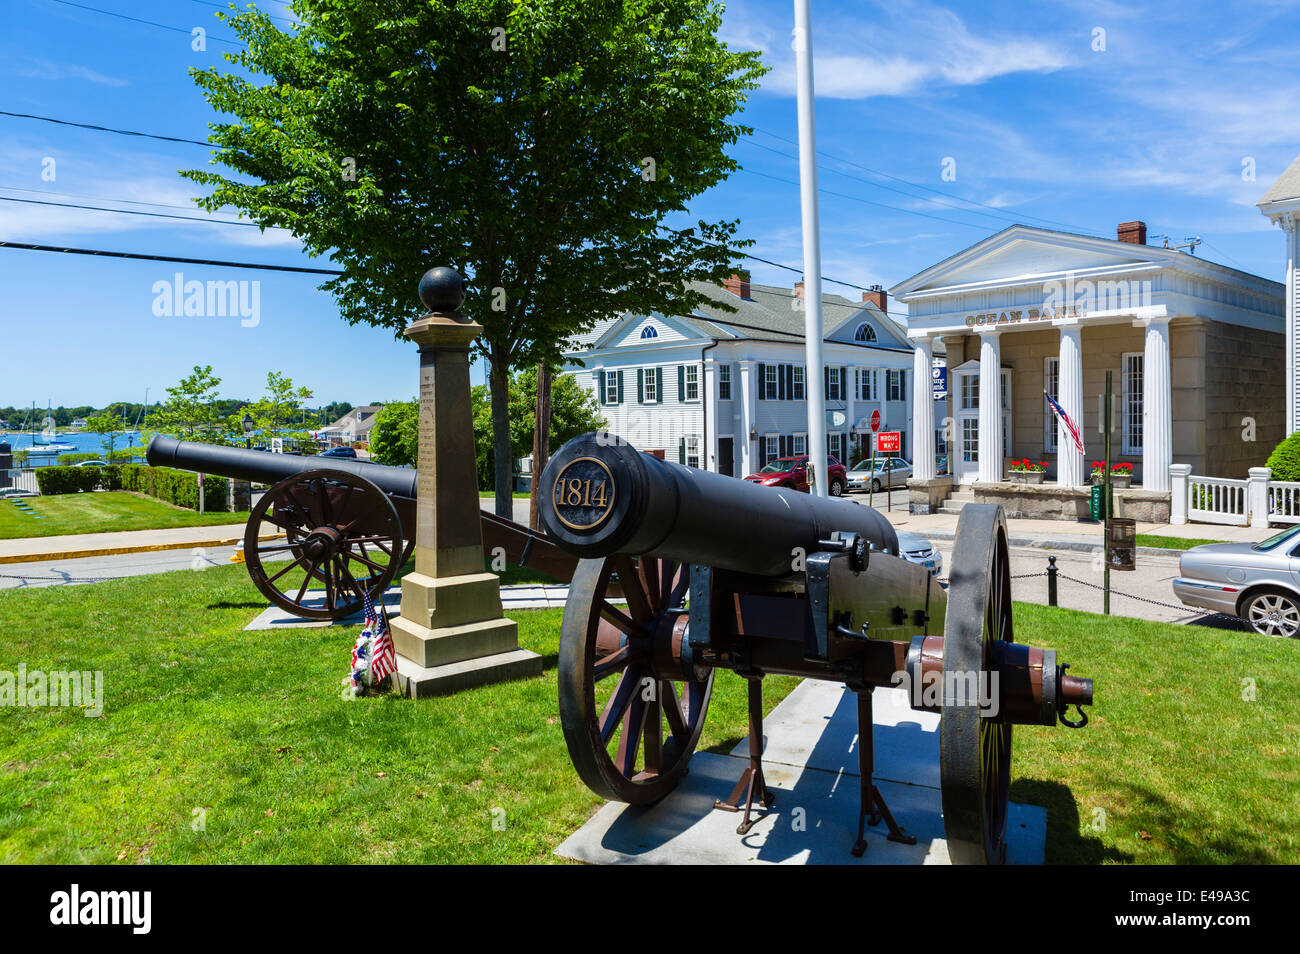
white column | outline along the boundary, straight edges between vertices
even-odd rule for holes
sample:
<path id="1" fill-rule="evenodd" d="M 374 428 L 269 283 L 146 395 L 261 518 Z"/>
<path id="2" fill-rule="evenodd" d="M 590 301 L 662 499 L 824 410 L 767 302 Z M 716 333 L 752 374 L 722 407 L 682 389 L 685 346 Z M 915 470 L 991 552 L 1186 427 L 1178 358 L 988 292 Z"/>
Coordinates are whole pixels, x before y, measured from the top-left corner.
<path id="1" fill-rule="evenodd" d="M 1065 413 L 1075 425 L 1082 439 L 1084 439 L 1081 330 L 1078 324 L 1060 325 L 1058 381 L 1058 400 Z M 1057 453 L 1058 485 L 1074 487 L 1084 486 L 1084 455 L 1076 447 L 1064 423 L 1057 420 Z M 1044 401 L 1045 413 L 1051 412 Z"/>
<path id="2" fill-rule="evenodd" d="M 1269 510 L 1268 489 L 1271 476 L 1271 469 L 1267 467 L 1251 467 L 1248 472 L 1247 502 L 1250 518 L 1250 526 L 1254 528 L 1267 529 L 1269 525 Z"/>
<path id="3" fill-rule="evenodd" d="M 756 389 L 759 383 L 755 381 L 755 362 L 751 360 L 740 360 L 740 373 L 741 399 L 739 403 L 741 413 L 735 437 L 741 452 L 741 477 L 755 472 L 754 445 L 750 438 L 750 431 L 756 427 Z"/>
<path id="4" fill-rule="evenodd" d="M 980 334 L 979 427 L 978 480 L 982 482 L 997 482 L 1003 480 L 1003 454 L 1000 373 L 1000 348 L 999 331 L 987 331 Z"/>
<path id="5" fill-rule="evenodd" d="M 703 408 L 704 433 L 702 437 L 703 445 L 702 449 L 704 469 L 717 472 L 719 468 L 717 462 L 717 435 L 719 431 L 716 371 L 717 363 L 713 357 L 704 358 Z"/>
<path id="6" fill-rule="evenodd" d="M 1171 525 L 1183 525 L 1187 523 L 1189 478 L 1192 466 L 1188 464 L 1170 464 L 1169 473 L 1171 485 L 1171 512 L 1170 521 Z"/>
<path id="7" fill-rule="evenodd" d="M 932 480 L 935 476 L 935 452 L 934 435 L 935 431 L 931 380 L 932 340 L 928 335 L 915 340 L 912 400 L 912 439 L 911 443 L 913 475 L 917 480 Z"/>
<path id="8" fill-rule="evenodd" d="M 1287 376 L 1286 433 L 1290 435 L 1300 428 L 1300 377 L 1297 373 L 1297 349 L 1300 344 L 1296 339 L 1300 333 L 1296 325 L 1300 318 L 1300 245 L 1300 220 L 1294 212 L 1282 216 L 1278 223 L 1286 233 L 1287 253 L 1285 262 L 1286 274 L 1286 372 Z"/>
<path id="9" fill-rule="evenodd" d="M 1169 467 L 1172 462 L 1172 403 L 1170 363 L 1169 319 L 1162 317 L 1148 319 L 1146 323 L 1145 346 L 1143 370 L 1143 489 L 1161 491 L 1170 491 Z"/>

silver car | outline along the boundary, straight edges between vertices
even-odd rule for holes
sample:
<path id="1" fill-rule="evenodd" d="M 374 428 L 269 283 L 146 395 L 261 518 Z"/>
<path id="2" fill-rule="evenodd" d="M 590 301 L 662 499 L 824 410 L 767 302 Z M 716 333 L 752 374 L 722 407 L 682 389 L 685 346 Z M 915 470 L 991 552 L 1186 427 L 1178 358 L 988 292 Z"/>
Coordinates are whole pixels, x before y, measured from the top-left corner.
<path id="1" fill-rule="evenodd" d="M 1300 524 L 1282 531 L 1258 543 L 1230 543 L 1201 545 L 1187 550 L 1180 559 L 1178 577 L 1173 582 L 1174 593 L 1184 605 L 1241 618 L 1262 635 L 1295 638 L 1300 634 Z"/>
<path id="2" fill-rule="evenodd" d="M 941 553 L 926 539 L 912 532 L 901 530 L 896 530 L 899 548 L 901 557 L 912 563 L 925 567 L 932 575 L 937 577 L 941 573 L 943 560 Z"/>
<path id="3" fill-rule="evenodd" d="M 912 473 L 912 465 L 899 457 L 877 457 L 874 462 L 876 469 L 872 470 L 872 460 L 868 457 L 859 462 L 851 469 L 847 471 L 847 489 L 851 491 L 870 491 L 877 492 L 887 488 L 905 487 Z"/>

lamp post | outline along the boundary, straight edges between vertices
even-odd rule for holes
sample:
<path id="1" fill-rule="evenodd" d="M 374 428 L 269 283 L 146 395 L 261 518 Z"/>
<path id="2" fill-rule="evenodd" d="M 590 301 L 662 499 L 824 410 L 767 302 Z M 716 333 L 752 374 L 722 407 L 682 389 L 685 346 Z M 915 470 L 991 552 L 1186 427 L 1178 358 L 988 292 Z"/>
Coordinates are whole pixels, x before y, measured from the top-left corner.
<path id="1" fill-rule="evenodd" d="M 246 439 L 246 448 L 251 450 L 251 435 L 254 428 L 254 422 L 250 414 L 246 413 L 243 418 L 242 422 L 242 426 Z"/>

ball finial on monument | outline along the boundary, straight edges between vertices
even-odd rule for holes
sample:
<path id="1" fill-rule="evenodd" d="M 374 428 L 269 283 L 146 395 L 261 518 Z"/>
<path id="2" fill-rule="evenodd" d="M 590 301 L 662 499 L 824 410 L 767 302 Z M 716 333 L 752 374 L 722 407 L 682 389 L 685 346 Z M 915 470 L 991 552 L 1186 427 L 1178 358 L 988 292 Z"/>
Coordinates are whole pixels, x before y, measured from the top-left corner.
<path id="1" fill-rule="evenodd" d="M 452 268 L 444 266 L 430 268 L 419 281 L 419 296 L 424 305 L 433 313 L 453 313 L 458 311 L 464 300 L 467 280 Z"/>

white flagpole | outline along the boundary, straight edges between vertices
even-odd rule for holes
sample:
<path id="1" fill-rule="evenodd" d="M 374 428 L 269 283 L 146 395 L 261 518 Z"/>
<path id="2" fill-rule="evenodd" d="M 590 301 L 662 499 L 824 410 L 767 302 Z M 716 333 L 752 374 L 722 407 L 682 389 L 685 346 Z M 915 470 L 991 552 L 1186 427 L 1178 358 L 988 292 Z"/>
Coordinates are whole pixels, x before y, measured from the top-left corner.
<path id="1" fill-rule="evenodd" d="M 801 197 L 801 216 L 804 276 L 804 299 L 807 372 L 805 376 L 808 415 L 809 459 L 815 468 L 815 492 L 821 497 L 828 497 L 827 452 L 825 405 L 819 234 L 810 4 L 810 0 L 794 0 L 795 23 L 793 41 L 796 57 L 798 127 Z"/>

